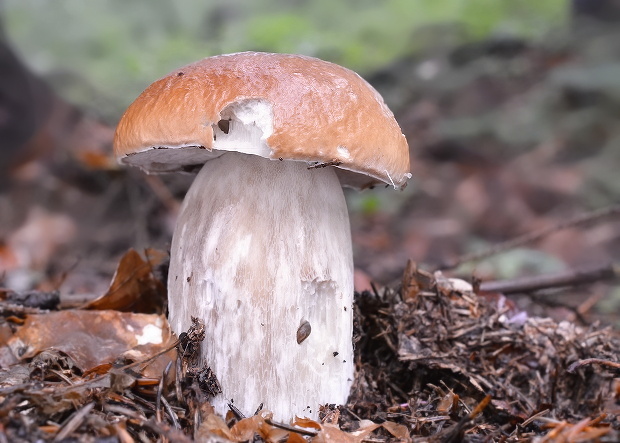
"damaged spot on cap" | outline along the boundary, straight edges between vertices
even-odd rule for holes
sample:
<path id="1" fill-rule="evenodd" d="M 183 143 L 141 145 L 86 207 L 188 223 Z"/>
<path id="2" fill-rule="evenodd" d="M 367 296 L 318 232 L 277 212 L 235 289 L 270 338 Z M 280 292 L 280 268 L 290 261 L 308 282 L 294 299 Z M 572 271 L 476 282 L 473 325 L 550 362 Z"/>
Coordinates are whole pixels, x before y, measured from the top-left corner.
<path id="1" fill-rule="evenodd" d="M 341 161 L 337 159 L 333 159 L 333 160 L 326 162 L 313 162 L 309 167 L 308 165 L 307 169 L 315 169 L 324 168 L 330 166 L 338 166 L 342 164 L 342 162 Z"/>
<path id="2" fill-rule="evenodd" d="M 230 120 L 219 120 L 217 124 L 219 129 L 225 134 L 228 134 L 230 130 Z"/>

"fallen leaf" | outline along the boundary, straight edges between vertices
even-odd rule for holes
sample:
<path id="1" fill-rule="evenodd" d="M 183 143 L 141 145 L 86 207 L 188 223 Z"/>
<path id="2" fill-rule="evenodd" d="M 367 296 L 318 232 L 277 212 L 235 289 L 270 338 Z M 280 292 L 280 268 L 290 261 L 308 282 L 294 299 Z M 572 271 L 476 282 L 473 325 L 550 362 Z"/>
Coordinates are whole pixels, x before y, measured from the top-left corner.
<path id="1" fill-rule="evenodd" d="M 136 360 L 154 354 L 163 349 L 173 341 L 166 319 L 160 315 L 139 314 L 110 311 L 67 310 L 63 311 L 28 315 L 24 323 L 8 341 L 8 346 L 17 359 L 31 358 L 47 349 L 58 349 L 70 356 L 76 366 L 84 371 L 114 360 L 132 351 Z"/>
<path id="2" fill-rule="evenodd" d="M 153 269 L 167 259 L 167 254 L 153 249 L 145 250 L 146 260 L 141 257 L 139 253 L 131 248 L 121 259 L 108 290 L 104 295 L 84 305 L 82 309 L 103 310 L 110 309 L 125 312 L 159 313 L 163 310 L 165 295 L 165 287 L 162 281 L 156 278 L 153 273 Z"/>
<path id="3" fill-rule="evenodd" d="M 306 443 L 307 441 L 299 434 L 292 432 L 291 432 L 288 437 L 286 441 L 288 443 Z"/>
<path id="4" fill-rule="evenodd" d="M 411 441 L 410 436 L 409 429 L 404 425 L 389 421 L 385 421 L 380 425 L 393 436 L 403 441 Z"/>
<path id="5" fill-rule="evenodd" d="M 313 443 L 359 443 L 373 431 L 366 432 L 362 431 L 359 435 L 356 433 L 350 433 L 340 430 L 338 426 L 334 425 L 327 425 L 323 425 L 322 430 L 312 440 Z"/>
<path id="6" fill-rule="evenodd" d="M 297 427 L 315 430 L 317 431 L 321 429 L 321 425 L 316 421 L 305 417 L 298 417 L 296 416 L 292 423 L 293 426 L 297 426 Z"/>
<path id="7" fill-rule="evenodd" d="M 196 434 L 196 439 L 199 441 L 207 441 L 211 435 L 214 435 L 225 438 L 232 441 L 235 441 L 231 431 L 222 417 L 214 413 L 210 413 L 205 418 L 200 425 Z"/>

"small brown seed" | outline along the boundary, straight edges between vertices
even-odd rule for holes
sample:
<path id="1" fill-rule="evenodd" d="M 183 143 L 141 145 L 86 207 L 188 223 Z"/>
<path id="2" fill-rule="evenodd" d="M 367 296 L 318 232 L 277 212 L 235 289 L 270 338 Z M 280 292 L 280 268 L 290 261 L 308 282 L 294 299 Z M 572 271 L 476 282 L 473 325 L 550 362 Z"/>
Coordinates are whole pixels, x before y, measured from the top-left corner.
<path id="1" fill-rule="evenodd" d="M 305 320 L 302 320 L 299 327 L 298 328 L 296 336 L 297 338 L 297 343 L 300 344 L 305 340 L 307 339 L 311 332 L 311 326 L 309 322 Z"/>

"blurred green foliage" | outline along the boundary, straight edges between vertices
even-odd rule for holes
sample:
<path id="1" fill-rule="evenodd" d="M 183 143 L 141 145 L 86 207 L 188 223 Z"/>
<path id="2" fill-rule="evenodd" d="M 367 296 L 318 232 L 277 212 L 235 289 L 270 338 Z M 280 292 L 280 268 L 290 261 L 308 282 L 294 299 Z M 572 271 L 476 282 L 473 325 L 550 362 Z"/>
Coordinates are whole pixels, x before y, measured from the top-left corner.
<path id="1" fill-rule="evenodd" d="M 382 66 L 403 55 L 417 52 L 429 46 L 479 38 L 492 33 L 502 33 L 537 38 L 565 23 L 566 0 L 381 0 L 253 0 L 176 1 L 158 0 L 58 0 L 53 2 L 37 0 L 3 0 L 3 18 L 8 34 L 31 66 L 46 75 L 54 74 L 52 80 L 65 96 L 74 101 L 95 107 L 104 115 L 113 118 L 145 87 L 155 79 L 184 64 L 213 54 L 249 50 L 301 53 L 333 61 L 364 73 Z M 93 96 L 104 96 L 106 100 L 93 103 Z M 89 87 L 76 83 L 76 73 Z"/>

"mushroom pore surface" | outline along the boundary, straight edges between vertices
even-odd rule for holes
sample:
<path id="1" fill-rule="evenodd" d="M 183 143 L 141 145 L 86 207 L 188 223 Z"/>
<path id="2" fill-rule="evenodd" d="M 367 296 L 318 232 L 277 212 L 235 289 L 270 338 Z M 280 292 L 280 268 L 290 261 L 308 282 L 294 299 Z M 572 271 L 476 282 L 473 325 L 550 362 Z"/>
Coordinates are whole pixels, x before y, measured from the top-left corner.
<path id="1" fill-rule="evenodd" d="M 202 346 L 201 362 L 211 367 L 219 381 L 223 392 L 212 401 L 218 413 L 224 414 L 230 401 L 246 415 L 252 414 L 262 402 L 277 420 L 287 421 L 297 415 L 317 418 L 319 404 L 346 402 L 354 374 L 352 342 L 353 266 L 349 222 L 346 204 L 341 187 L 333 168 L 309 168 L 306 162 L 269 160 L 256 155 L 229 152 L 205 164 L 197 176 L 184 201 L 173 237 L 168 287 L 169 297 L 170 323 L 177 334 L 188 329 L 192 315 L 203 319 L 206 327 L 206 339 Z"/>

